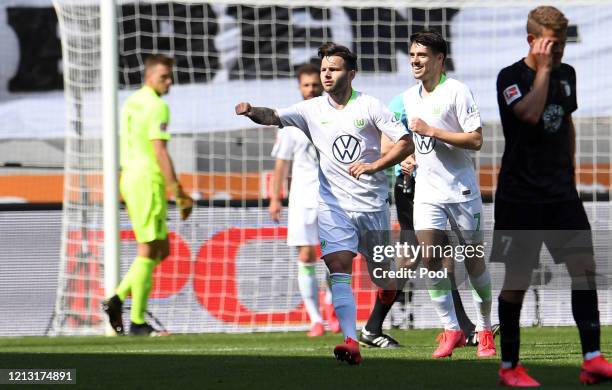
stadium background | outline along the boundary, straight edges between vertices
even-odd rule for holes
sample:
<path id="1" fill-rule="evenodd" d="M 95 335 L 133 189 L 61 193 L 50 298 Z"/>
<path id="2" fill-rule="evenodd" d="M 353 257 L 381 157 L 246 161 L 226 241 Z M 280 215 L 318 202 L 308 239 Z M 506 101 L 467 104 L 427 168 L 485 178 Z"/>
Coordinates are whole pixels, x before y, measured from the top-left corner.
<path id="1" fill-rule="evenodd" d="M 485 123 L 485 144 L 475 158 L 484 199 L 491 200 L 503 145 L 495 97 L 495 80 L 498 70 L 525 55 L 524 27 L 527 11 L 535 4 L 519 3 L 521 7 L 461 6 L 462 2 L 436 8 L 376 7 L 366 2 L 330 7 L 267 5 L 234 5 L 223 2 L 139 2 L 121 1 L 119 9 L 121 101 L 139 85 L 144 57 L 154 51 L 177 56 L 176 83 L 167 99 L 171 110 L 171 152 L 185 187 L 200 200 L 191 221 L 179 224 L 172 213 L 173 253 L 157 274 L 151 310 L 171 332 L 247 331 L 304 329 L 308 327 L 297 289 L 295 255 L 284 245 L 284 229 L 273 225 L 267 216 L 265 204 L 273 161 L 269 156 L 276 129 L 254 127 L 233 115 L 233 105 L 241 99 L 268 106 L 283 106 L 300 100 L 292 72 L 302 63 L 310 61 L 321 43 L 330 39 L 350 46 L 360 57 L 356 87 L 386 102 L 413 83 L 409 68 L 406 41 L 410 33 L 426 27 L 441 30 L 451 43 L 449 73 L 472 87 Z M 9 0 L 0 5 L 0 50 L 14 54 L 0 58 L 0 175 L 1 219 L 0 335 L 102 334 L 104 320 L 98 304 L 103 295 L 99 73 L 99 51 L 95 7 L 71 8 L 71 4 L 92 4 L 88 1 L 59 1 L 66 42 L 71 42 L 70 58 L 63 63 L 58 20 L 51 0 Z M 574 6 L 559 6 L 572 22 L 565 60 L 577 69 L 579 109 L 575 116 L 578 132 L 578 183 L 593 227 L 598 230 L 596 248 L 600 271 L 609 276 L 610 214 L 609 199 L 612 104 L 607 96 L 612 84 L 605 66 L 612 61 L 612 42 L 604 38 L 612 25 L 612 10 L 604 5 Z M 540 305 L 531 292 L 522 317 L 523 324 L 559 325 L 572 323 L 568 292 L 560 291 L 566 283 L 543 249 L 545 263 L 556 277 L 539 291 Z M 415 291 L 407 308 L 407 326 L 437 327 L 426 291 Z M 367 317 L 373 295 L 363 276 L 356 278 L 360 321 Z M 124 273 L 134 255 L 127 219 L 122 211 L 122 268 Z M 599 295 L 603 323 L 612 323 L 609 289 Z M 492 206 L 485 205 L 485 226 L 492 227 Z M 498 287 L 501 268 L 492 268 Z"/>

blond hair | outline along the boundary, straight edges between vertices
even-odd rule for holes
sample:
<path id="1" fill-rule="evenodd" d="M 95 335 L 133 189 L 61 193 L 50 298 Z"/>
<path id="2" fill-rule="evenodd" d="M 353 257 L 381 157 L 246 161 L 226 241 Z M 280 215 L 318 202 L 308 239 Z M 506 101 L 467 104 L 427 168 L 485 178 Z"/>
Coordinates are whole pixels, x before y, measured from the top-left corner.
<path id="1" fill-rule="evenodd" d="M 563 13 L 556 8 L 551 6 L 539 6 L 529 12 L 527 23 L 527 32 L 536 36 L 540 35 L 543 28 L 551 29 L 556 33 L 566 33 L 568 25 L 568 20 Z"/>

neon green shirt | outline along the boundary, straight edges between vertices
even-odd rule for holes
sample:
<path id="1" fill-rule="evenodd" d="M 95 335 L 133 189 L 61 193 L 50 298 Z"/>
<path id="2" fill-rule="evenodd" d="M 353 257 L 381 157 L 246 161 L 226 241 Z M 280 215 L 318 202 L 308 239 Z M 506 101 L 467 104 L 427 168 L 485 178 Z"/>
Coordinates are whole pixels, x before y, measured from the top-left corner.
<path id="1" fill-rule="evenodd" d="M 148 86 L 144 86 L 129 97 L 124 104 L 121 113 L 120 150 L 120 161 L 123 174 L 130 172 L 149 176 L 153 179 L 159 179 L 164 180 L 160 167 L 153 148 L 152 140 L 167 140 L 171 138 L 167 130 L 169 119 L 169 109 L 165 101 L 160 98 L 153 89 Z"/>

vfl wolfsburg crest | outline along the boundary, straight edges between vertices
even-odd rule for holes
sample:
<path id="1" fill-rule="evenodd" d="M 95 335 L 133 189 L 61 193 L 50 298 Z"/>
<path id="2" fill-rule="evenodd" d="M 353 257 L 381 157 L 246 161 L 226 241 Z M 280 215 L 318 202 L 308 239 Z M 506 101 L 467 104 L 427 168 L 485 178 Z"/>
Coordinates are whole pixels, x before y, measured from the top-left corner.
<path id="1" fill-rule="evenodd" d="M 432 115 L 436 117 L 442 116 L 441 115 L 442 111 L 442 107 L 440 106 L 434 106 L 432 110 Z"/>
<path id="2" fill-rule="evenodd" d="M 356 119 L 354 122 L 354 126 L 359 129 L 362 129 L 366 124 L 366 120 L 364 119 Z"/>

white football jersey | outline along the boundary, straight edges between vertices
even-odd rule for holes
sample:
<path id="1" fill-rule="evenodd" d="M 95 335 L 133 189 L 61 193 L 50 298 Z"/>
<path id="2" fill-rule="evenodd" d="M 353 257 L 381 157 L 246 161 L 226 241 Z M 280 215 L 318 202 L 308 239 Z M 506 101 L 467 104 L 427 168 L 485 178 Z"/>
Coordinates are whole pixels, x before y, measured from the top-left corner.
<path id="1" fill-rule="evenodd" d="M 415 202 L 440 203 L 458 203 L 474 199 L 481 196 L 471 155 L 467 149 L 459 148 L 445 143 L 437 139 L 423 136 L 413 133 L 417 166 L 415 193 Z M 412 87 L 405 92 L 403 97 L 408 123 L 414 118 L 418 117 L 425 121 L 428 125 L 452 132 L 473 132 L 482 126 L 480 115 L 471 92 L 466 85 L 452 78 L 443 78 L 433 92 L 426 96 L 422 96 L 420 83 Z"/>
<path id="2" fill-rule="evenodd" d="M 316 208 L 318 204 L 318 189 L 319 185 L 318 174 L 318 162 L 317 153 L 311 142 L 301 130 L 295 127 L 287 126 L 277 132 L 277 139 L 272 151 L 272 157 L 283 160 L 292 160 L 291 181 L 291 186 L 289 196 L 289 207 L 312 208 Z"/>
<path id="3" fill-rule="evenodd" d="M 362 211 L 366 212 L 384 210 L 388 197 L 388 187 L 385 173 L 380 171 L 372 175 L 362 175 L 358 181 L 348 173 L 349 165 L 357 161 L 371 163 L 381 158 L 381 131 L 395 142 L 408 133 L 402 123 L 376 98 L 354 91 L 345 108 L 338 110 L 332 106 L 327 95 L 303 101 L 287 108 L 277 110 L 282 126 L 295 126 L 302 130 L 314 145 L 318 152 L 319 162 L 319 202 L 348 211 Z"/>

